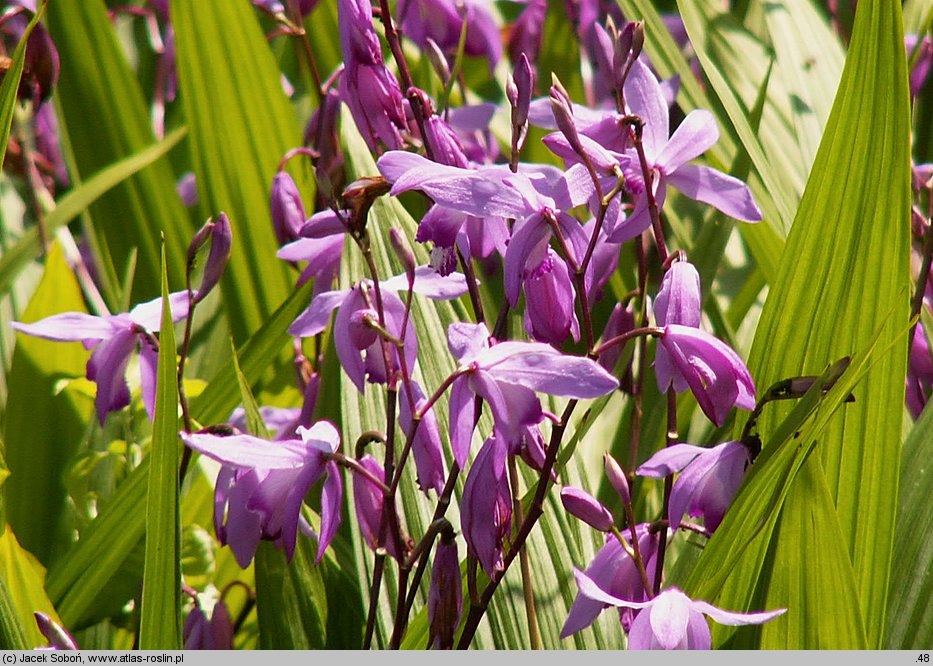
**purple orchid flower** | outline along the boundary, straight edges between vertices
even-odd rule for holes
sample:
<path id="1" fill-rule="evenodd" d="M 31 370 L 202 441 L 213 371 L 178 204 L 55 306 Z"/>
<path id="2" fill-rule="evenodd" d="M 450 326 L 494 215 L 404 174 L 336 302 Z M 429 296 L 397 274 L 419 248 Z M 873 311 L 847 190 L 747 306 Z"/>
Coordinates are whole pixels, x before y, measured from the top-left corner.
<path id="1" fill-rule="evenodd" d="M 656 356 L 654 366 L 660 391 L 666 391 L 671 385 L 678 394 L 690 387 L 702 410 L 717 426 L 722 425 L 730 409 L 735 406 L 750 410 L 755 408 L 755 386 L 745 364 L 737 354 L 723 342 L 697 328 L 675 324 L 667 324 L 658 345 L 666 354 Z"/>
<path id="2" fill-rule="evenodd" d="M 376 151 L 380 141 L 391 150 L 403 147 L 401 132 L 407 130 L 402 93 L 397 80 L 384 64 L 378 37 L 373 26 L 372 6 L 368 0 L 338 0 L 338 20 L 342 55 L 345 68 L 340 78 L 339 89 L 341 100 L 348 106 L 360 132 L 371 150 Z"/>
<path id="3" fill-rule="evenodd" d="M 470 553 L 476 557 L 487 574 L 492 578 L 497 570 L 503 570 L 502 552 L 503 540 L 511 530 L 512 500 L 506 468 L 507 448 L 505 442 L 492 437 L 487 440 L 474 460 L 466 479 L 461 500 L 461 528 Z"/>
<path id="4" fill-rule="evenodd" d="M 586 569 L 586 575 L 600 588 L 618 597 L 646 601 L 649 597 L 633 559 L 622 546 L 615 535 L 607 534 L 605 543 Z M 565 638 L 591 625 L 603 610 L 612 605 L 578 592 L 559 636 Z M 639 549 L 649 580 L 655 577 L 658 534 L 651 531 L 646 524 L 640 524 L 635 527 Z M 627 608 L 619 608 L 620 620 L 624 629 L 628 631 L 638 611 Z M 627 533 L 624 537 L 627 545 L 632 545 Z"/>
<path id="5" fill-rule="evenodd" d="M 686 513 L 693 517 L 703 516 L 706 529 L 710 534 L 718 528 L 740 485 L 751 462 L 749 450 L 739 441 L 730 441 L 711 448 L 705 448 L 684 444 L 676 444 L 657 452 L 636 470 L 637 475 L 654 478 L 662 478 L 680 472 L 673 485 L 670 497 L 668 517 L 671 529 L 676 530 L 680 526 L 682 517 Z"/>
<path id="6" fill-rule="evenodd" d="M 451 0 L 400 0 L 398 7 L 399 22 L 405 34 L 421 47 L 426 46 L 428 37 L 450 55 L 457 51 L 462 26 L 466 21 L 466 38 L 464 49 L 465 55 L 485 57 L 491 73 L 502 56 L 502 42 L 499 29 L 493 15 L 487 7 L 489 0 L 462 0 L 458 2 Z"/>
<path id="7" fill-rule="evenodd" d="M 319 294 L 313 299 L 308 309 L 292 323 L 288 332 L 295 337 L 311 337 L 323 331 L 328 325 L 332 312 L 336 310 L 334 343 L 342 366 L 360 392 L 364 392 L 364 380 L 368 377 L 371 383 L 384 383 L 392 369 L 386 368 L 379 335 L 366 321 L 378 322 L 378 316 L 370 301 L 371 282 L 366 280 L 347 290 L 330 291 Z M 408 277 L 404 274 L 380 282 L 387 330 L 401 340 L 403 321 L 408 321 L 404 335 L 404 353 L 407 370 L 411 373 L 417 356 L 417 341 L 411 317 L 406 317 L 404 304 L 394 292 L 408 290 Z M 462 296 L 467 290 L 464 276 L 458 273 L 445 277 L 438 276 L 428 265 L 416 268 L 412 291 L 437 300 L 448 300 Z M 393 347 L 390 351 L 395 368 L 399 368 L 397 351 Z"/>
<path id="8" fill-rule="evenodd" d="M 139 362 L 141 391 L 144 405 L 151 421 L 155 407 L 156 373 L 159 352 L 153 345 L 152 334 L 159 331 L 161 324 L 162 297 L 136 306 L 128 312 L 115 315 L 96 316 L 79 312 L 69 312 L 51 316 L 30 324 L 12 322 L 13 329 L 29 335 L 52 341 L 72 342 L 79 341 L 88 349 L 94 349 L 87 364 L 86 377 L 97 384 L 95 405 L 99 421 L 102 426 L 109 412 L 121 409 L 130 404 L 130 393 L 125 376 L 130 357 L 138 344 L 140 351 Z M 169 296 L 173 322 L 177 322 L 188 315 L 188 292 L 174 292 Z"/>
<path id="9" fill-rule="evenodd" d="M 272 442 L 248 435 L 219 436 L 205 433 L 190 434 L 183 432 L 179 435 L 187 446 L 221 463 L 215 491 L 215 531 L 222 545 L 229 544 L 239 565 L 245 569 L 252 560 L 260 540 L 269 540 L 284 548 L 288 559 L 293 558 L 298 529 L 315 537 L 319 544 L 317 558 L 319 562 L 336 531 L 341 520 L 342 482 L 338 465 L 329 457 L 339 450 L 340 436 L 335 427 L 327 421 L 319 421 L 310 428 L 299 427 L 298 432 L 300 439 L 286 439 Z M 321 502 L 321 534 L 316 535 L 301 515 L 301 503 L 311 486 L 326 475 Z"/>
<path id="10" fill-rule="evenodd" d="M 652 599 L 644 602 L 630 601 L 605 592 L 596 582 L 582 572 L 575 570 L 575 577 L 581 594 L 605 604 L 646 611 L 635 618 L 630 629 L 628 648 L 632 650 L 659 649 L 667 650 L 680 649 L 709 650 L 711 646 L 711 633 L 704 614 L 719 623 L 731 626 L 757 624 L 769 621 L 785 613 L 786 609 L 753 613 L 739 613 L 720 609 L 704 601 L 692 600 L 676 587 L 668 588 Z"/>
<path id="11" fill-rule="evenodd" d="M 656 189 L 655 197 L 659 206 L 663 203 L 667 186 L 671 185 L 690 198 L 711 205 L 727 215 L 739 220 L 754 222 L 763 219 L 748 187 L 737 179 L 707 166 L 686 164 L 716 144 L 719 136 L 718 128 L 712 114 L 705 110 L 692 110 L 675 131 L 673 135 L 669 135 L 669 115 L 668 104 L 658 81 L 641 58 L 634 63 L 625 85 L 625 98 L 633 113 L 644 121 L 643 146 L 648 166 L 654 173 L 652 186 Z M 650 221 L 645 185 L 635 150 L 630 149 L 631 166 L 625 173 L 628 189 L 638 194 L 635 208 L 624 225 L 617 228 L 616 236 L 632 238 L 635 231 L 648 229 Z"/>
<path id="12" fill-rule="evenodd" d="M 536 425 L 544 416 L 536 392 L 581 399 L 595 398 L 618 388 L 618 381 L 590 359 L 566 355 L 543 343 L 510 341 L 490 346 L 488 329 L 482 324 L 452 323 L 448 330 L 448 347 L 460 364 L 459 375 L 452 383 L 450 401 L 450 422 L 451 444 L 457 464 L 463 469 L 468 456 L 475 420 L 475 395 L 479 395 L 489 403 L 494 418 L 497 439 L 508 445 L 512 454 L 519 446 L 528 426 Z"/>

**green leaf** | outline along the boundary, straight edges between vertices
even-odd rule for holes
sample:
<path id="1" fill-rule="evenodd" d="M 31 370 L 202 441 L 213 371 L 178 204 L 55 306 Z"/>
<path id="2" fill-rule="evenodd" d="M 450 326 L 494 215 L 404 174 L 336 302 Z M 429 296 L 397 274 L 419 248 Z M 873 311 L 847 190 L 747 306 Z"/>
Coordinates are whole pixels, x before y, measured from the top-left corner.
<path id="1" fill-rule="evenodd" d="M 69 171 L 76 182 L 130 155 L 134 155 L 153 144 L 155 138 L 150 124 L 149 111 L 138 79 L 125 58 L 102 0 L 87 0 L 80 2 L 52 2 L 48 10 L 48 27 L 60 55 L 61 71 L 56 93 L 60 109 L 61 129 L 70 158 Z M 188 213 L 177 194 L 171 166 L 166 161 L 156 161 L 112 189 L 91 206 L 89 216 L 104 255 L 112 260 L 114 266 L 124 267 L 134 248 L 138 251 L 137 278 L 133 291 L 134 302 L 151 299 L 159 295 L 160 275 L 160 234 L 165 233 L 167 261 L 173 288 L 178 289 L 183 282 L 187 244 L 193 231 Z"/>
<path id="2" fill-rule="evenodd" d="M 162 300 L 162 314 L 159 341 L 156 398 L 150 459 L 146 509 L 146 543 L 143 579 L 139 641 L 140 649 L 181 649 L 181 591 L 180 548 L 181 534 L 179 512 L 179 477 L 178 372 L 174 326 L 170 305 L 166 258 L 163 253 Z"/>
<path id="3" fill-rule="evenodd" d="M 235 346 L 231 340 L 231 345 L 233 366 L 241 398 L 241 402 L 244 408 L 247 428 L 250 435 L 266 439 L 271 439 L 271 434 L 268 430 L 260 413 L 258 405 L 247 380 L 240 367 L 238 357 Z"/>
<path id="4" fill-rule="evenodd" d="M 4 645 L 4 649 L 21 650 L 29 649 L 24 629 L 19 620 L 19 613 L 14 604 L 4 579 L 0 577 L 0 645 Z"/>
<path id="5" fill-rule="evenodd" d="M 38 24 L 41 17 L 46 8 L 46 2 L 43 1 L 22 35 L 13 53 L 9 69 L 4 73 L 0 87 L 0 164 L 3 164 L 12 124 L 14 112 L 17 102 L 17 95 L 24 67 L 27 43 L 34 27 Z"/>
<path id="6" fill-rule="evenodd" d="M 60 199 L 46 217 L 44 222 L 46 233 L 51 237 L 58 228 L 69 223 L 84 211 L 102 195 L 163 156 L 179 143 L 186 133 L 186 128 L 179 128 L 168 134 L 164 139 L 145 148 L 134 154 L 104 168 L 70 191 Z M 14 246 L 6 250 L 0 258 L 0 292 L 5 292 L 29 262 L 41 252 L 39 235 L 35 228 L 29 228 Z"/>
<path id="7" fill-rule="evenodd" d="M 933 607 L 929 602 L 933 593 L 933 531 L 926 529 L 933 511 L 933 484 L 930 464 L 933 459 L 933 409 L 925 409 L 920 418 L 914 425 L 904 445 L 901 465 L 900 488 L 893 552 L 891 584 L 886 620 L 885 649 L 923 649 L 933 641 Z"/>
<path id="8" fill-rule="evenodd" d="M 55 387 L 59 379 L 83 376 L 89 355 L 79 342 L 67 343 L 46 340 L 19 333 L 8 378 L 9 393 L 3 433 L 6 463 L 11 474 L 2 487 L 6 516 L 24 547 L 49 566 L 70 540 L 71 525 L 67 521 L 67 492 L 64 482 L 65 473 L 84 436 L 86 422 L 92 412 L 90 402 L 68 389 L 58 392 Z M 61 247 L 56 242 L 46 258 L 44 274 L 21 319 L 28 323 L 65 311 L 85 311 L 81 290 L 63 255 Z"/>
<path id="9" fill-rule="evenodd" d="M 906 363 L 904 347 L 890 344 L 902 334 L 909 315 L 910 130 L 906 64 L 899 3 L 860 2 L 854 33 L 836 100 L 785 250 L 777 280 L 772 284 L 755 338 L 749 363 L 759 387 L 800 374 L 864 347 L 875 331 L 882 331 L 880 357 L 855 392 L 856 402 L 848 406 L 821 437 L 819 449 L 823 469 L 855 576 L 857 594 L 870 649 L 881 646 L 889 579 L 898 481 Z M 779 406 L 761 420 L 761 429 L 766 432 L 784 412 Z"/>
<path id="10" fill-rule="evenodd" d="M 326 631 L 328 612 L 328 599 L 320 569 L 315 563 L 316 544 L 303 537 L 298 539 L 294 558 L 291 563 L 286 562 L 284 551 L 269 542 L 261 542 L 255 557 L 257 606 L 260 634 L 260 649 L 296 649 L 300 650 L 319 649 L 326 647 Z"/>
<path id="11" fill-rule="evenodd" d="M 0 536 L 0 577 L 4 590 L 0 590 L 0 608 L 5 616 L 7 609 L 1 607 L 9 605 L 14 609 L 12 616 L 0 620 L 0 632 L 10 635 L 13 640 L 24 639 L 23 650 L 47 644 L 47 641 L 40 632 L 33 618 L 33 612 L 38 611 L 44 612 L 57 622 L 60 620 L 44 589 L 45 569 L 29 552 L 21 547 L 10 526 L 5 526 Z M 15 643 L 3 644 L 3 648 L 11 648 Z"/>
<path id="12" fill-rule="evenodd" d="M 279 161 L 287 151 L 302 144 L 301 131 L 293 110 L 281 87 L 280 72 L 249 3 L 172 1 L 171 12 L 176 42 L 180 97 L 190 129 L 190 146 L 204 214 L 227 212 L 239 250 L 233 252 L 221 284 L 226 309 L 234 338 L 239 343 L 264 323 L 276 304 L 283 301 L 292 287 L 285 263 L 274 258 L 278 247 L 271 222 L 269 203 L 271 183 Z M 302 192 L 309 202 L 314 194 L 309 168 L 291 169 Z"/>

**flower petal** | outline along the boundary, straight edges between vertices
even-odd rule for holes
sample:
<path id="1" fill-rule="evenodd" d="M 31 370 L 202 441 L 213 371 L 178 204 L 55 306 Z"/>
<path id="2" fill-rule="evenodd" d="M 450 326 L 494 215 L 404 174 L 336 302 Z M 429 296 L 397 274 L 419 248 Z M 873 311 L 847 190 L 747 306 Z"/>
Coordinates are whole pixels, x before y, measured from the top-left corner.
<path id="1" fill-rule="evenodd" d="M 187 446 L 221 463 L 243 469 L 291 469 L 300 467 L 308 462 L 308 448 L 299 440 L 281 440 L 273 442 L 249 435 L 221 436 L 203 433 L 190 434 L 183 432 L 179 435 Z"/>
<path id="2" fill-rule="evenodd" d="M 330 322 L 332 311 L 342 304 L 349 294 L 350 290 L 324 292 L 313 298 L 308 309 L 293 321 L 288 330 L 289 334 L 295 337 L 311 337 L 323 331 Z"/>
<path id="3" fill-rule="evenodd" d="M 101 317 L 79 312 L 67 312 L 48 317 L 29 324 L 18 322 L 12 322 L 12 327 L 16 330 L 28 335 L 48 340 L 68 342 L 77 341 L 95 341 L 109 338 L 125 327 L 117 318 Z"/>
<path id="4" fill-rule="evenodd" d="M 593 398 L 609 393 L 618 387 L 618 380 L 593 361 L 587 358 L 565 355 L 546 344 L 510 341 L 501 343 L 481 352 L 475 361 L 499 381 L 521 385 L 536 391 L 557 395 L 584 399 Z"/>
<path id="5" fill-rule="evenodd" d="M 717 622 L 724 625 L 733 626 L 756 624 L 761 624 L 771 620 L 785 613 L 788 609 L 779 609 L 772 611 L 768 611 L 748 613 L 733 612 L 720 609 L 704 601 L 692 601 L 692 605 L 694 609 L 707 615 Z"/>
<path id="6" fill-rule="evenodd" d="M 713 114 L 706 110 L 692 110 L 677 128 L 655 160 L 655 166 L 661 169 L 666 174 L 671 175 L 687 162 L 698 157 L 715 144 L 719 137 L 719 132 Z"/>
<path id="7" fill-rule="evenodd" d="M 467 293 L 468 289 L 465 276 L 457 272 L 444 276 L 439 275 L 430 265 L 416 266 L 413 289 L 414 293 L 436 300 L 448 300 L 460 297 Z M 394 291 L 408 291 L 408 279 L 404 273 L 385 280 L 380 283 L 383 288 Z"/>
<path id="8" fill-rule="evenodd" d="M 711 205 L 732 218 L 748 222 L 756 222 L 762 220 L 762 214 L 746 184 L 735 178 L 707 166 L 693 165 L 685 165 L 666 177 L 668 184 L 674 187 L 690 198 Z"/>

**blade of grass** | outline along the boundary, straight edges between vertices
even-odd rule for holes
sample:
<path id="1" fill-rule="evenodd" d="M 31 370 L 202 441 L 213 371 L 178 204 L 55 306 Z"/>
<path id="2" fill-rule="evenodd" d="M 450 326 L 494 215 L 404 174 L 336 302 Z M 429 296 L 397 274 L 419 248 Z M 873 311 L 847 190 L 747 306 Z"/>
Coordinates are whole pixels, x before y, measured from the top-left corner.
<path id="1" fill-rule="evenodd" d="M 162 299 L 162 313 L 159 343 L 156 396 L 146 504 L 146 542 L 139 637 L 140 650 L 182 648 L 181 633 L 181 598 L 179 484 L 179 461 L 178 382 L 174 326 L 170 305 L 166 258 L 163 252 Z"/>

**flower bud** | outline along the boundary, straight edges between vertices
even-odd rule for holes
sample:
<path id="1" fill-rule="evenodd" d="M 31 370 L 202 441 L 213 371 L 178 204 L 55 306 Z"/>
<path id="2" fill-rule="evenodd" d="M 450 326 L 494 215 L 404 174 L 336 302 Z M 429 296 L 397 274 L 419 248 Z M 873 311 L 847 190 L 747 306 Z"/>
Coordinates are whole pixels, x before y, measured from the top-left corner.
<path id="1" fill-rule="evenodd" d="M 35 621 L 40 631 L 49 642 L 49 648 L 60 650 L 77 650 L 79 649 L 72 636 L 46 614 L 38 611 L 34 612 Z"/>
<path id="2" fill-rule="evenodd" d="M 561 490 L 560 495 L 563 506 L 568 512 L 597 530 L 607 532 L 611 530 L 614 524 L 613 516 L 600 502 L 583 490 L 570 486 L 564 486 Z"/>
<path id="3" fill-rule="evenodd" d="M 199 203 L 199 194 L 197 188 L 197 182 L 195 173 L 189 171 L 182 175 L 178 180 L 176 184 L 176 190 L 183 204 L 189 208 L 195 206 Z"/>
<path id="4" fill-rule="evenodd" d="M 412 250 L 404 236 L 397 228 L 392 227 L 389 232 L 390 242 L 393 249 L 403 265 L 410 288 L 413 284 L 415 279 L 415 270 L 416 264 L 414 255 Z"/>
<path id="5" fill-rule="evenodd" d="M 624 471 L 618 463 L 609 453 L 604 453 L 604 467 L 605 473 L 610 483 L 620 496 L 624 505 L 629 505 L 631 502 L 630 493 L 628 481 Z"/>
<path id="6" fill-rule="evenodd" d="M 530 104 L 534 88 L 534 72 L 526 55 L 522 53 L 512 75 L 507 81 L 507 96 L 512 107 L 511 118 L 513 130 L 517 130 L 524 126 L 528 119 Z"/>
<path id="7" fill-rule="evenodd" d="M 443 532 L 436 548 L 428 600 L 428 615 L 430 626 L 431 647 L 435 649 L 453 649 L 455 634 L 459 623 L 462 607 L 462 585 L 457 544 L 452 530 L 449 526 Z"/>
<path id="8" fill-rule="evenodd" d="M 572 104 L 568 94 L 556 76 L 552 74 L 552 80 L 553 84 L 550 89 L 550 99 L 554 118 L 559 129 L 564 136 L 575 153 L 586 163 L 588 158 L 581 141 L 573 117 Z"/>
<path id="9" fill-rule="evenodd" d="M 435 40 L 430 37 L 426 37 L 425 42 L 425 52 L 431 65 L 442 82 L 446 84 L 451 76 L 450 69 L 447 60 L 440 47 Z"/>
<path id="10" fill-rule="evenodd" d="M 296 184 L 291 175 L 284 171 L 279 171 L 274 176 L 271 190 L 270 203 L 273 228 L 277 239 L 280 245 L 284 245 L 297 239 L 301 228 L 305 222 L 306 214 L 302 199 Z"/>
<path id="11" fill-rule="evenodd" d="M 219 281 L 230 256 L 232 241 L 232 234 L 229 221 L 225 213 L 221 213 L 218 217 L 216 222 L 210 221 L 203 226 L 196 234 L 189 247 L 188 256 L 188 270 L 192 270 L 198 250 L 209 240 L 211 244 L 210 250 L 203 274 L 200 287 L 194 295 L 194 303 L 201 302 Z"/>

